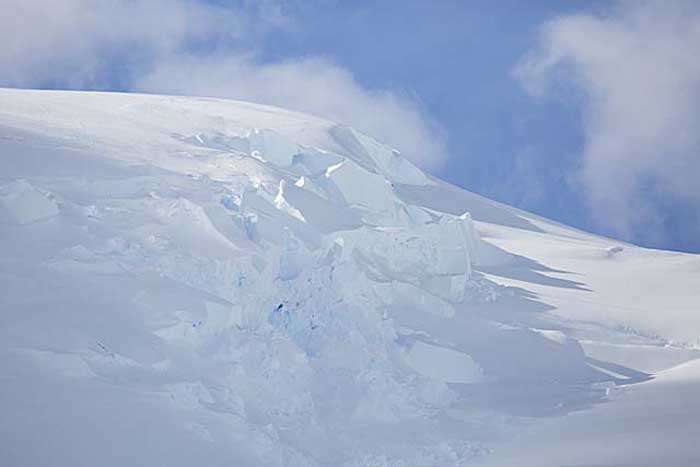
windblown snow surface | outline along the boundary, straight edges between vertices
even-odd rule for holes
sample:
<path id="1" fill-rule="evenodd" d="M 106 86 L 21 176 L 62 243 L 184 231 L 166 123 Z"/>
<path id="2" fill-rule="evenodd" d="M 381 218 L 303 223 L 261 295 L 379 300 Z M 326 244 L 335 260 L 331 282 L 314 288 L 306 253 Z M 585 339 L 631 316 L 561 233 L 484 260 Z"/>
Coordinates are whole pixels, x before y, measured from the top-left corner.
<path id="1" fill-rule="evenodd" d="M 348 127 L 280 109 L 234 101 L 145 95 L 0 90 L 0 464 L 4 466 L 319 466 L 698 466 L 700 455 L 700 256 L 645 249 L 584 233 L 480 197 L 427 176 L 391 148 Z"/>

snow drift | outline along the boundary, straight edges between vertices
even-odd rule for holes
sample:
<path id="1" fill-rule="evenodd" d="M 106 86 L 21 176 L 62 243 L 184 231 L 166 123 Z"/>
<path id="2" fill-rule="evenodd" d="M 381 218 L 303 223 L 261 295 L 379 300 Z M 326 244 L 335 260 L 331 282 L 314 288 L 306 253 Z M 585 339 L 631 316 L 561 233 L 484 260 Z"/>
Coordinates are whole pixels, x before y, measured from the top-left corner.
<path id="1" fill-rule="evenodd" d="M 578 232 L 451 187 L 424 174 L 396 151 L 348 127 L 282 109 L 222 100 L 140 95 L 2 90 L 0 96 L 0 267 L 4 327 L 0 328 L 3 383 L 0 390 L 2 450 L 10 465 L 456 465 L 481 462 L 513 434 L 543 416 L 561 416 L 606 400 L 614 388 L 646 381 L 655 372 L 698 357 L 698 257 L 645 250 Z M 653 285 L 662 278 L 668 281 L 659 295 Z"/>

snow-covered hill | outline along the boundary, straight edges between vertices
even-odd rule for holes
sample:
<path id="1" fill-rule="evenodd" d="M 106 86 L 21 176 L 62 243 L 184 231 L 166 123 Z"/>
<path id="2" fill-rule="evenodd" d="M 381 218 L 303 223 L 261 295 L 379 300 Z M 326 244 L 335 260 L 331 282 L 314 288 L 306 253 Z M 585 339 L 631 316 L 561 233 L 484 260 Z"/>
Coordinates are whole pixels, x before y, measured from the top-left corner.
<path id="1" fill-rule="evenodd" d="M 700 368 L 693 360 L 700 357 L 700 256 L 650 250 L 587 234 L 494 202 L 429 177 L 389 147 L 346 126 L 271 107 L 216 99 L 0 89 L 0 383 L 0 451 L 7 466 L 190 466 L 194 465 L 349 466 L 529 465 L 638 464 L 697 465 Z M 674 435 L 655 450 L 649 439 Z M 665 425 L 684 427 L 684 437 L 665 430 Z M 646 443 L 646 450 L 632 451 L 630 440 Z"/>

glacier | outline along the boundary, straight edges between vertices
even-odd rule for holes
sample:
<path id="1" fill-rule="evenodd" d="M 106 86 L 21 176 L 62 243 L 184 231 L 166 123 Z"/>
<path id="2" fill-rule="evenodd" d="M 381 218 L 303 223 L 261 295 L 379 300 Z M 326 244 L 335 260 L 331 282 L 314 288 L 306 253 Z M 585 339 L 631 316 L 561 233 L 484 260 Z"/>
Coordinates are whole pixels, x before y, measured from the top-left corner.
<path id="1" fill-rule="evenodd" d="M 176 96 L 1 89 L 0 94 L 0 161 L 1 389 L 0 449 L 6 466 L 154 465 L 387 466 L 478 465 L 697 465 L 700 459 L 693 442 L 700 434 L 700 404 L 694 396 L 700 385 L 700 256 L 651 250 L 582 232 L 470 193 L 427 175 L 392 148 L 349 127 L 304 114 L 244 102 Z M 683 427 L 682 434 L 662 443 L 647 421 L 664 422 Z"/>

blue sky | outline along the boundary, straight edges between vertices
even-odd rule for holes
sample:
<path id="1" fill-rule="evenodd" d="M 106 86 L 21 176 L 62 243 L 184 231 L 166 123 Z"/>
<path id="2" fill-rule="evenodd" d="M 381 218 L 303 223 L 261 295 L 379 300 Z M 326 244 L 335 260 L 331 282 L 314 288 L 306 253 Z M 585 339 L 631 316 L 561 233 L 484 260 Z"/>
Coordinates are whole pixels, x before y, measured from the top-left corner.
<path id="1" fill-rule="evenodd" d="M 700 252 L 700 152 L 700 113 L 690 104 L 700 98 L 700 70 L 691 63 L 700 53 L 700 3 L 689 1 L 470 0 L 466 1 L 258 1 L 135 0 L 131 2 L 68 0 L 62 2 L 10 0 L 13 20 L 0 30 L 0 84 L 8 86 L 140 91 L 234 97 L 295 108 L 354 125 L 399 147 L 409 157 L 434 174 L 467 189 L 577 227 L 657 247 Z"/>

